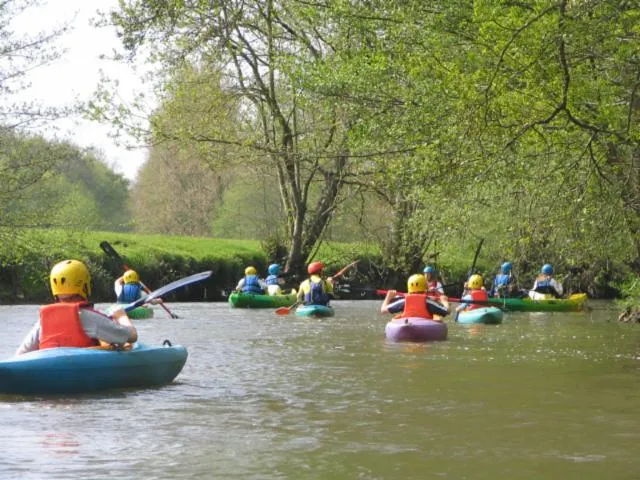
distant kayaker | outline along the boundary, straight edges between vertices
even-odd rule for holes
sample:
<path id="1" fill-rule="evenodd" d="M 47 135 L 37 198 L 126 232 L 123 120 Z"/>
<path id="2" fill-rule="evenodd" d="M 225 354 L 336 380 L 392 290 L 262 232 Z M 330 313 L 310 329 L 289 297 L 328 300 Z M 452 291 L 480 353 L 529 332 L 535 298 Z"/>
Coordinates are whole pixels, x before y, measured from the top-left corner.
<path id="1" fill-rule="evenodd" d="M 456 312 L 459 312 L 463 310 L 471 310 L 486 307 L 486 303 L 488 302 L 488 294 L 484 286 L 484 281 L 481 275 L 477 274 L 473 274 L 468 280 L 465 285 L 468 290 L 466 294 L 462 296 L 460 305 L 456 308 Z M 477 302 L 479 303 L 472 303 Z"/>
<path id="2" fill-rule="evenodd" d="M 268 266 L 268 271 L 269 275 L 266 277 L 265 281 L 267 288 L 267 293 L 270 295 L 282 295 L 282 285 L 284 285 L 284 280 L 279 275 L 281 271 L 280 265 L 275 263 Z"/>
<path id="3" fill-rule="evenodd" d="M 327 306 L 334 297 L 333 283 L 333 279 L 330 277 L 326 279 L 323 276 L 324 264 L 321 262 L 313 262 L 308 265 L 307 270 L 310 277 L 301 283 L 297 295 L 297 301 L 306 305 L 322 305 Z"/>
<path id="4" fill-rule="evenodd" d="M 122 304 L 128 304 L 136 301 L 145 295 L 144 289 L 137 272 L 133 270 L 127 270 L 123 275 L 115 280 L 114 284 L 114 288 L 117 299 L 117 303 Z"/>
<path id="5" fill-rule="evenodd" d="M 267 286 L 263 280 L 259 278 L 256 268 L 252 266 L 247 266 L 244 271 L 245 275 L 238 283 L 235 290 L 244 293 L 264 294 L 267 288 Z"/>
<path id="6" fill-rule="evenodd" d="M 426 266 L 423 271 L 426 280 L 427 294 L 434 294 L 431 296 L 437 296 L 444 295 L 444 291 L 441 282 L 437 278 L 436 272 L 434 267 L 430 266 Z"/>
<path id="7" fill-rule="evenodd" d="M 556 298 L 562 298 L 563 292 L 562 284 L 553 277 L 553 266 L 550 264 L 544 264 L 539 275 L 535 279 L 534 284 L 529 294 L 530 298 L 535 299 L 533 300 L 546 299 L 550 295 Z"/>
<path id="8" fill-rule="evenodd" d="M 114 312 L 111 318 L 95 310 L 88 300 L 91 293 L 91 277 L 85 264 L 77 260 L 66 260 L 55 265 L 50 272 L 50 287 L 56 303 L 41 307 L 39 318 L 16 351 L 16 356 L 35 350 L 60 347 L 87 347 L 99 345 L 101 340 L 107 343 L 123 345 L 138 340 L 137 332 L 124 310 L 120 309 Z"/>
<path id="9" fill-rule="evenodd" d="M 502 264 L 500 273 L 495 276 L 491 290 L 489 292 L 489 296 L 495 297 L 506 298 L 515 297 L 519 296 L 517 281 L 512 272 L 512 263 L 507 261 Z"/>
<path id="10" fill-rule="evenodd" d="M 425 275 L 415 274 L 409 277 L 407 283 L 407 288 L 408 294 L 402 298 L 394 300 L 397 294 L 396 290 L 389 290 L 380 308 L 381 313 L 401 313 L 400 317 L 411 317 L 442 321 L 441 317 L 449 313 L 449 305 L 447 297 L 442 293 L 438 298 L 439 304 L 432 299 L 432 296 L 427 294 L 427 283 Z M 438 318 L 433 317 L 438 314 Z"/>

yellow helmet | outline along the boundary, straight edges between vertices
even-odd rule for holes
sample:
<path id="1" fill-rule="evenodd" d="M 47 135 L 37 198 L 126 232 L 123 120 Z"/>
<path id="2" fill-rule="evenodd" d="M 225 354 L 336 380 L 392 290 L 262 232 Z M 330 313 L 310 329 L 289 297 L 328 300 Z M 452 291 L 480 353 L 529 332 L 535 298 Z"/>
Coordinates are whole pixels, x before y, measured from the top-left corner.
<path id="1" fill-rule="evenodd" d="M 55 265 L 52 269 L 50 275 L 50 284 L 53 295 L 56 296 L 63 294 L 69 295 L 76 294 L 81 296 L 87 299 L 91 293 L 91 278 L 88 270 L 83 262 L 75 260 L 65 260 Z"/>
<path id="2" fill-rule="evenodd" d="M 247 275 L 257 275 L 257 271 L 255 267 L 251 266 L 247 267 L 246 267 L 244 272 L 246 276 Z"/>
<path id="3" fill-rule="evenodd" d="M 422 293 L 426 291 L 426 279 L 424 275 L 420 274 L 415 274 L 410 276 L 407 282 L 408 293 Z"/>
<path id="4" fill-rule="evenodd" d="M 481 289 L 483 286 L 483 280 L 481 276 L 477 274 L 473 274 L 468 280 L 467 284 L 470 289 Z"/>
<path id="5" fill-rule="evenodd" d="M 123 279 L 125 284 L 137 283 L 140 281 L 139 276 L 134 270 L 128 270 L 123 274 Z"/>

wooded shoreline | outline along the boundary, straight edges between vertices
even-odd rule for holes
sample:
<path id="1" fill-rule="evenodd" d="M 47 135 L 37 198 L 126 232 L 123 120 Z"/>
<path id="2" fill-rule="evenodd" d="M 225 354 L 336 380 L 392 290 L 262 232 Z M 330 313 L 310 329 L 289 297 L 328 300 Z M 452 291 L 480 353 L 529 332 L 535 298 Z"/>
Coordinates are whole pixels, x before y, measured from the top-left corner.
<path id="1" fill-rule="evenodd" d="M 32 303 L 45 303 L 51 300 L 48 284 L 48 275 L 52 265 L 65 258 L 77 258 L 87 263 L 92 274 L 93 289 L 92 300 L 96 302 L 108 302 L 114 299 L 113 282 L 123 271 L 120 264 L 100 249 L 100 241 L 108 240 L 131 268 L 135 269 L 150 288 L 157 288 L 177 279 L 205 270 L 213 270 L 213 275 L 209 280 L 186 288 L 172 296 L 171 301 L 224 301 L 241 277 L 246 266 L 253 265 L 265 276 L 268 264 L 280 260 L 268 257 L 259 241 L 219 239 L 206 237 L 183 237 L 104 232 L 86 232 L 34 229 L 16 234 L 14 248 L 4 250 L 13 254 L 0 257 L 0 302 L 7 304 Z M 361 262 L 341 281 L 361 295 L 342 294 L 344 298 L 375 298 L 374 291 L 378 288 L 396 288 L 403 290 L 406 272 L 383 268 L 380 254 L 374 249 L 363 245 L 339 243 L 326 243 L 316 256 L 325 263 L 328 274 L 334 273 L 356 258 Z M 467 252 L 459 252 L 459 257 L 444 258 L 437 266 L 444 284 L 450 285 L 447 293 L 454 296 L 459 294 L 470 263 Z M 575 269 L 564 277 L 565 289 L 568 293 L 587 292 L 590 298 L 612 299 L 621 296 L 621 290 L 614 284 L 607 289 L 584 278 L 585 272 Z M 495 267 L 481 253 L 476 268 L 483 274 L 487 289 L 496 272 Z M 287 275 L 287 286 L 294 289 L 304 276 L 304 271 Z M 527 289 L 534 273 L 520 276 L 520 287 Z"/>

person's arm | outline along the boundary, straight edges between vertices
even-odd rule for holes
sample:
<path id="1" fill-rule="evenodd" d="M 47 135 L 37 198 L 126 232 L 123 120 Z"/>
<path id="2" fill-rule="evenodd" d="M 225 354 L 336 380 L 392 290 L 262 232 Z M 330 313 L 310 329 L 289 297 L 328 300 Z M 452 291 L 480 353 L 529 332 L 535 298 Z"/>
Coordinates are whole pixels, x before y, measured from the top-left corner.
<path id="1" fill-rule="evenodd" d="M 333 279 L 332 277 L 328 277 L 325 282 L 325 292 L 329 297 L 331 299 L 335 298 L 334 293 L 334 288 Z"/>
<path id="2" fill-rule="evenodd" d="M 236 291 L 240 291 L 244 285 L 245 281 L 245 279 L 243 278 L 241 278 L 235 288 Z"/>
<path id="3" fill-rule="evenodd" d="M 384 300 L 381 306 L 380 311 L 382 313 L 388 313 L 387 307 L 391 301 L 391 299 L 395 297 L 396 293 L 396 290 L 388 290 Z"/>
<path id="4" fill-rule="evenodd" d="M 305 293 L 305 282 L 307 282 L 307 279 L 300 284 L 297 294 L 297 302 L 299 303 L 304 301 Z"/>
<path id="5" fill-rule="evenodd" d="M 468 295 L 464 295 L 461 299 L 463 302 L 459 304 L 457 308 L 456 307 L 456 312 L 458 312 L 468 307 L 470 305 L 466 303 L 464 303 L 465 300 L 470 301 L 472 301 L 472 298 L 470 294 L 466 294 Z"/>
<path id="6" fill-rule="evenodd" d="M 137 329 L 133 326 L 125 311 L 121 309 L 114 312 L 111 319 L 95 310 L 82 308 L 80 311 L 80 318 L 83 328 L 88 336 L 112 344 L 123 344 L 128 342 L 132 343 L 138 340 Z"/>
<path id="7" fill-rule="evenodd" d="M 37 350 L 39 349 L 40 333 L 40 321 L 36 321 L 31 329 L 15 352 L 15 355 L 21 355 L 28 352 Z"/>
<path id="8" fill-rule="evenodd" d="M 124 283 L 123 276 L 122 276 L 115 280 L 114 285 L 114 289 L 116 296 L 120 296 L 121 293 L 123 288 Z"/>
<path id="9" fill-rule="evenodd" d="M 554 278 L 553 280 L 552 278 L 552 285 L 555 290 L 557 294 L 556 296 L 558 297 L 562 297 L 563 295 L 563 287 L 561 283 L 559 282 Z"/>
<path id="10" fill-rule="evenodd" d="M 395 290 L 389 290 L 386 295 L 380 310 L 381 313 L 397 313 L 403 310 L 405 301 L 404 298 L 395 301 L 391 301 L 396 297 L 397 291 Z"/>
<path id="11" fill-rule="evenodd" d="M 448 301 L 448 297 L 446 295 L 442 294 L 438 299 L 441 304 L 446 308 L 449 313 L 450 313 L 450 305 Z"/>

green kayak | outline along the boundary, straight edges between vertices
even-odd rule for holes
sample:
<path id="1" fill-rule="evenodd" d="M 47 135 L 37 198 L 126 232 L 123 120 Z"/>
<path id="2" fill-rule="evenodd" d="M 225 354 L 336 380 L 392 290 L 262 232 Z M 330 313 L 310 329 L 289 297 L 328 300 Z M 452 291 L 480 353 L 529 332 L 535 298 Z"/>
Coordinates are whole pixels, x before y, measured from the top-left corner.
<path id="1" fill-rule="evenodd" d="M 127 316 L 131 319 L 146 319 L 154 317 L 154 311 L 151 307 L 145 306 L 141 306 L 131 310 L 127 312 Z M 107 314 L 110 315 L 117 310 L 122 308 L 128 304 L 115 304 L 110 306 L 107 310 Z"/>
<path id="2" fill-rule="evenodd" d="M 492 306 L 496 306 L 504 311 L 555 312 L 582 311 L 588 296 L 583 293 L 571 295 L 568 299 L 556 299 L 556 298 L 540 300 L 533 300 L 529 298 L 489 298 L 487 303 Z"/>
<path id="3" fill-rule="evenodd" d="M 268 295 L 248 293 L 234 292 L 229 295 L 228 300 L 231 307 L 240 308 L 274 308 L 292 306 L 296 301 L 296 293 L 292 293 L 287 295 Z"/>

